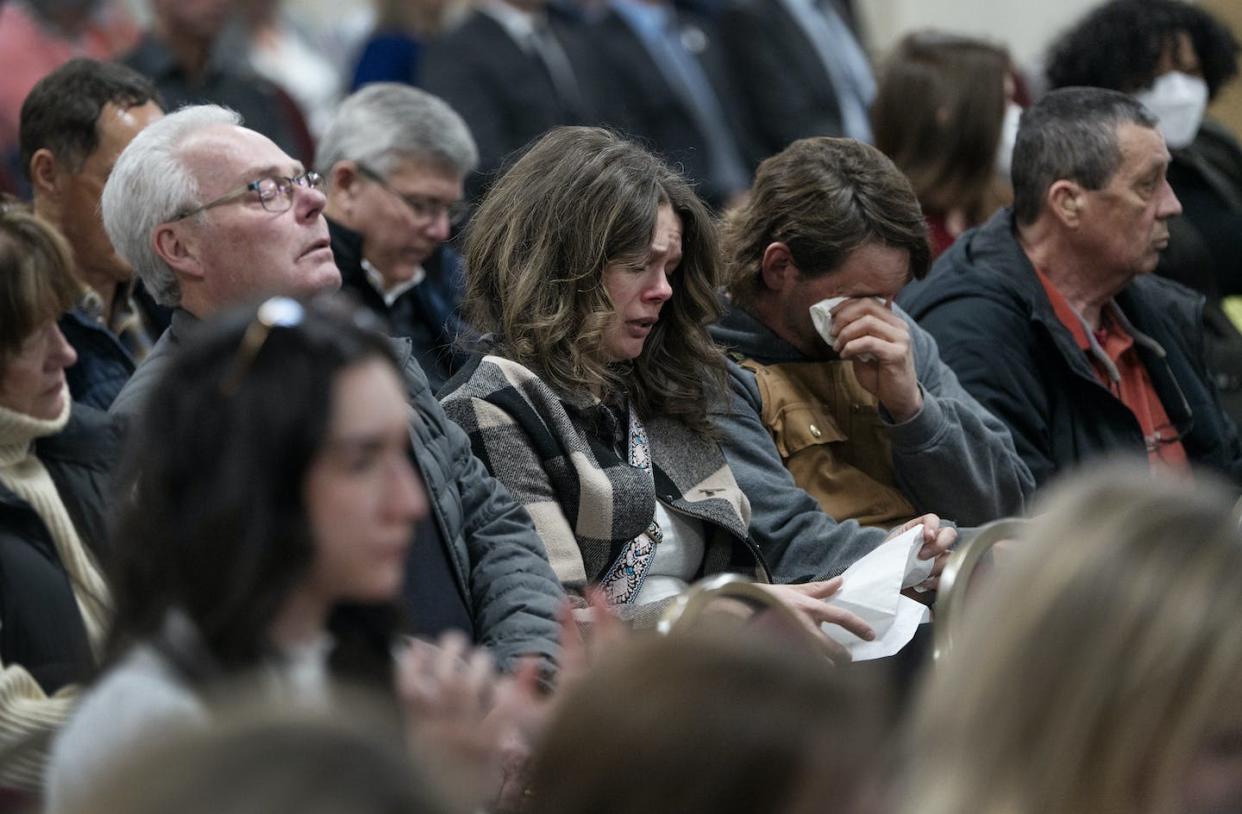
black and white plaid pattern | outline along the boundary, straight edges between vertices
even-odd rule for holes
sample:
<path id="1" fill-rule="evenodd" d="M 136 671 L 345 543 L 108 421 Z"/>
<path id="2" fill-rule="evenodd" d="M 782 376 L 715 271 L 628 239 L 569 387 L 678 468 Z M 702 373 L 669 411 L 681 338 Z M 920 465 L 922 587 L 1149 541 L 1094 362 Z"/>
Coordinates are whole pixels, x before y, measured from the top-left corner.
<path id="1" fill-rule="evenodd" d="M 554 570 L 568 589 L 577 590 L 601 577 L 633 538 L 644 531 L 653 519 L 657 496 L 673 509 L 702 520 L 710 533 L 702 575 L 728 570 L 764 575 L 767 570 L 747 536 L 750 503 L 739 489 L 717 444 L 693 432 L 680 421 L 659 416 L 645 419 L 653 463 L 652 476 L 630 465 L 623 454 L 627 430 L 624 412 L 615 413 L 590 396 L 564 401 L 529 369 L 500 357 L 486 356 L 472 362 L 441 398 L 446 411 L 469 434 L 475 454 L 527 509 L 546 545 Z"/>

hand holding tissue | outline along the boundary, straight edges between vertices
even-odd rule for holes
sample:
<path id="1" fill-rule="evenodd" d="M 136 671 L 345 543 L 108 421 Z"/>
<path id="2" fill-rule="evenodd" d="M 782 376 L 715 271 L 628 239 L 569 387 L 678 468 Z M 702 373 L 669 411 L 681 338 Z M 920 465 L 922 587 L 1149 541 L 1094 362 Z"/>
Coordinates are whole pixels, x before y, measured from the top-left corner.
<path id="1" fill-rule="evenodd" d="M 931 618 L 927 607 L 902 595 L 902 589 L 915 586 L 929 577 L 933 567 L 933 559 L 919 560 L 918 554 L 922 547 L 924 526 L 920 524 L 885 542 L 844 571 L 842 588 L 827 601 L 832 605 L 851 612 L 862 618 L 877 634 L 873 641 L 864 641 L 838 626 L 825 624 L 821 627 L 826 635 L 846 647 L 855 662 L 889 656 L 897 652 L 912 639 L 919 625 Z"/>

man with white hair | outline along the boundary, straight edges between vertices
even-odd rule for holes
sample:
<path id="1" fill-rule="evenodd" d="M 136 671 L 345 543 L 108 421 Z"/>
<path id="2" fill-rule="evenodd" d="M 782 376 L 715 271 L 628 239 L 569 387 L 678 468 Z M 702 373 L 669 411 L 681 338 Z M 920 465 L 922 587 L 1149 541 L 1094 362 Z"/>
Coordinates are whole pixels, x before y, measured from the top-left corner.
<path id="1" fill-rule="evenodd" d="M 271 295 L 305 296 L 341 285 L 329 242 L 322 177 L 306 170 L 265 137 L 241 126 L 236 113 L 213 105 L 183 108 L 147 128 L 122 152 L 105 187 L 101 202 L 104 225 L 119 254 L 131 263 L 158 301 L 175 309 L 172 324 L 114 402 L 111 410 L 131 420 L 140 419 L 143 402 L 194 323 L 231 306 Z M 432 511 L 411 545 L 404 598 L 412 634 L 431 636 L 455 628 L 492 650 L 501 666 L 511 666 L 520 656 L 533 655 L 550 662 L 555 657 L 558 626 L 554 616 L 564 595 L 528 515 L 472 454 L 466 434 L 449 420 L 433 396 L 406 340 L 394 340 L 394 348 L 403 363 L 411 407 L 412 456 L 427 488 Z"/>
<path id="2" fill-rule="evenodd" d="M 328 182 L 327 220 L 343 287 L 388 323 L 390 334 L 408 338 L 433 391 L 437 391 L 457 368 L 453 342 L 464 329 L 457 312 L 463 284 L 460 256 L 444 243 L 465 214 L 463 180 L 478 164 L 478 150 L 464 121 L 447 103 L 425 92 L 403 84 L 376 82 L 353 94 L 339 107 L 320 143 L 315 162 Z"/>

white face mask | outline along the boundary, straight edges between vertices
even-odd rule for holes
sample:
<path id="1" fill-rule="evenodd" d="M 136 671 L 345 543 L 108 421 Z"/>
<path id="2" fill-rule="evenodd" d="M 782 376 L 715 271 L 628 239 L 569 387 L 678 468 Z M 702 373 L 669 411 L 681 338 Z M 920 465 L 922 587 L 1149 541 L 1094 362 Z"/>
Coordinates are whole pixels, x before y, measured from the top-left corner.
<path id="1" fill-rule="evenodd" d="M 995 160 L 996 171 L 1007 181 L 1010 179 L 1013 151 L 1023 108 L 1014 102 L 1008 101 L 1004 115 Z"/>
<path id="2" fill-rule="evenodd" d="M 1185 147 L 1192 142 L 1200 127 L 1208 102 L 1208 90 L 1204 79 L 1174 71 L 1159 76 L 1149 88 L 1134 95 L 1159 119 L 1159 128 L 1170 148 Z"/>

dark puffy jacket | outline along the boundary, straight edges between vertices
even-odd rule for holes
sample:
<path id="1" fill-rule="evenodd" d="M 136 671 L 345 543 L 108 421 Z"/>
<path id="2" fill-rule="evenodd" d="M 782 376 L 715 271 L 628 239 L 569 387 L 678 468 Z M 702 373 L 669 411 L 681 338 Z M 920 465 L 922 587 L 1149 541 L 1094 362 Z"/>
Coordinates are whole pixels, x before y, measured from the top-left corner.
<path id="1" fill-rule="evenodd" d="M 57 553 L 50 531 L 32 507 L 0 484 L 0 657 L 5 665 L 18 664 L 28 670 L 48 696 L 67 684 L 83 681 L 93 673 L 94 663 L 85 628 L 67 573 Z M 115 425 L 107 415 L 87 406 L 74 404 L 69 423 L 61 433 L 35 441 L 36 454 L 47 469 L 83 543 L 102 564 L 106 559 L 105 513 L 107 508 L 110 474 L 121 449 Z"/>
<path id="2" fill-rule="evenodd" d="M 937 339 L 942 357 L 975 398 L 1010 427 L 1017 449 L 1041 486 L 1060 470 L 1105 454 L 1147 455 L 1141 429 L 1133 413 L 1099 382 L 1088 359 L 1058 319 L 1027 256 L 1017 242 L 1012 212 L 1005 208 L 981 227 L 965 233 L 937 262 L 928 278 L 908 286 L 897 301 Z M 1147 274 L 1136 279 L 1114 299 L 1134 328 L 1157 343 L 1164 353 L 1135 344 L 1173 426 L 1191 428 L 1182 440 L 1191 462 L 1223 472 L 1236 482 L 1242 482 L 1242 451 L 1234 425 L 1221 410 L 1215 389 L 1203 369 L 1203 297 L 1176 283 Z"/>

